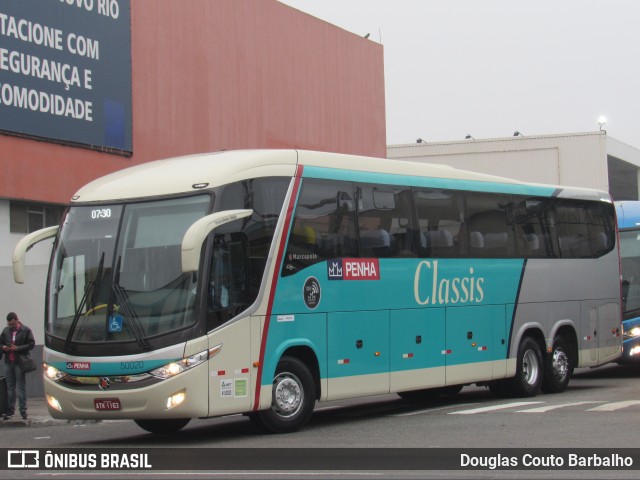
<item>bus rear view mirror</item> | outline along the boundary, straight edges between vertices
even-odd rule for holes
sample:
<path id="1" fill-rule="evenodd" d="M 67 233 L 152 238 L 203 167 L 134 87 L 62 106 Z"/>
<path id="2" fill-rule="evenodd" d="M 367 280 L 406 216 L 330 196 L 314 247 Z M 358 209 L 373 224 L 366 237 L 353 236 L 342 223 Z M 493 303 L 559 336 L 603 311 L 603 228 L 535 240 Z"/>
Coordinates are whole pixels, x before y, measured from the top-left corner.
<path id="1" fill-rule="evenodd" d="M 52 237 L 55 237 L 59 228 L 58 226 L 52 226 L 31 233 L 20 240 L 14 249 L 13 258 L 13 274 L 15 283 L 23 284 L 25 275 L 25 260 L 26 252 L 35 244 Z"/>
<path id="2" fill-rule="evenodd" d="M 243 218 L 247 217 L 253 214 L 253 210 L 249 209 L 230 210 L 214 213 L 201 218 L 192 224 L 188 229 L 183 237 L 181 249 L 181 255 L 182 271 L 185 273 L 198 271 L 202 244 L 210 233 L 216 228 L 227 223 Z"/>

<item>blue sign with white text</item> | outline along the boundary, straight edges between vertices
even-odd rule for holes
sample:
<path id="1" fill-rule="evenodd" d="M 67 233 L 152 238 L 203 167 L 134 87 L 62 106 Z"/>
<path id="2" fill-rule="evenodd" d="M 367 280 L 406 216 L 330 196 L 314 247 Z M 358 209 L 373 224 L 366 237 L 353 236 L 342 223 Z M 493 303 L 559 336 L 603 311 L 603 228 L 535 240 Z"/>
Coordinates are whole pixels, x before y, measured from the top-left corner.
<path id="1" fill-rule="evenodd" d="M 49 139 L 65 143 L 84 145 L 103 150 L 110 149 L 119 153 L 132 152 L 132 109 L 130 0 L 3 0 L 0 4 L 0 130 L 4 132 Z"/>

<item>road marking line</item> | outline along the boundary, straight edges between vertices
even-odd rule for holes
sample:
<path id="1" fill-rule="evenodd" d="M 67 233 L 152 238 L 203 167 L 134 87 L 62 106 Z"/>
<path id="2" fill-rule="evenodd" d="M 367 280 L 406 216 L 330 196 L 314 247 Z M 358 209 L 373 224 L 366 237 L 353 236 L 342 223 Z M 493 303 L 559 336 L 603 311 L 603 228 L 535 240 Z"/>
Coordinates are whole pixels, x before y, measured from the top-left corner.
<path id="1" fill-rule="evenodd" d="M 626 401 L 609 403 L 587 410 L 588 411 L 613 411 L 625 408 L 629 406 L 636 405 L 640 405 L 640 400 L 632 400 Z"/>
<path id="2" fill-rule="evenodd" d="M 530 402 L 514 402 L 506 404 L 497 405 L 489 407 L 483 407 L 479 408 L 448 413 L 449 415 L 453 415 L 458 414 L 464 415 L 480 413 L 516 407 L 533 404 L 539 404 L 545 402 L 537 401 Z"/>
<path id="3" fill-rule="evenodd" d="M 520 410 L 516 411 L 519 413 L 543 413 L 552 410 L 572 406 L 582 405 L 585 404 L 602 403 L 605 401 L 580 401 L 582 402 L 577 402 L 555 405 L 551 405 L 540 407 L 528 409 Z"/>

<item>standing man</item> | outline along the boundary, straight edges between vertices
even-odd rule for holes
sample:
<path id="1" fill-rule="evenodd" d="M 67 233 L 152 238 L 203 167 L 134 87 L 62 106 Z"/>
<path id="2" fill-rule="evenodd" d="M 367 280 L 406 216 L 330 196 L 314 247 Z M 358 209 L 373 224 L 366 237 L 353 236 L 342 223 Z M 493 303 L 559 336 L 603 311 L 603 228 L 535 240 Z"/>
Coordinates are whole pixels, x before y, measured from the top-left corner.
<path id="1" fill-rule="evenodd" d="M 4 361 L 4 370 L 7 383 L 7 410 L 4 414 L 4 419 L 8 420 L 14 415 L 16 399 L 16 387 L 18 396 L 19 409 L 22 419 L 27 420 L 26 376 L 19 362 L 19 356 L 29 356 L 29 351 L 33 349 L 35 345 L 35 341 L 31 329 L 25 325 L 21 324 L 16 313 L 10 312 L 7 316 L 7 326 L 0 335 L 0 344 L 2 346 Z"/>

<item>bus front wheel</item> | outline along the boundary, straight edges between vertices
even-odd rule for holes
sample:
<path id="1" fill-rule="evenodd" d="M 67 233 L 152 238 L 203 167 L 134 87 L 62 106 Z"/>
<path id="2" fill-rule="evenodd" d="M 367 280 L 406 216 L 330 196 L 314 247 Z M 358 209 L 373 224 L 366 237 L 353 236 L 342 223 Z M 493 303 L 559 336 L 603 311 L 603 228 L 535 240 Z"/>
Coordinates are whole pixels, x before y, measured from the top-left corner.
<path id="1" fill-rule="evenodd" d="M 507 384 L 507 388 L 510 394 L 520 397 L 531 397 L 536 395 L 540 389 L 542 383 L 543 371 L 543 365 L 540 347 L 534 338 L 527 336 L 521 340 L 518 350 L 517 361 L 516 376 L 509 380 Z"/>
<path id="2" fill-rule="evenodd" d="M 289 433 L 297 430 L 307 423 L 313 412 L 316 397 L 315 384 L 312 374 L 304 363 L 293 357 L 283 357 L 278 364 L 273 382 L 272 393 L 272 403 L 269 409 L 252 413 L 250 417 L 253 423 L 273 433 Z"/>
<path id="3" fill-rule="evenodd" d="M 169 434 L 174 433 L 180 430 L 189 423 L 190 419 L 186 418 L 184 419 L 159 419 L 137 420 L 133 420 L 137 425 L 148 432 L 156 434 Z"/>

